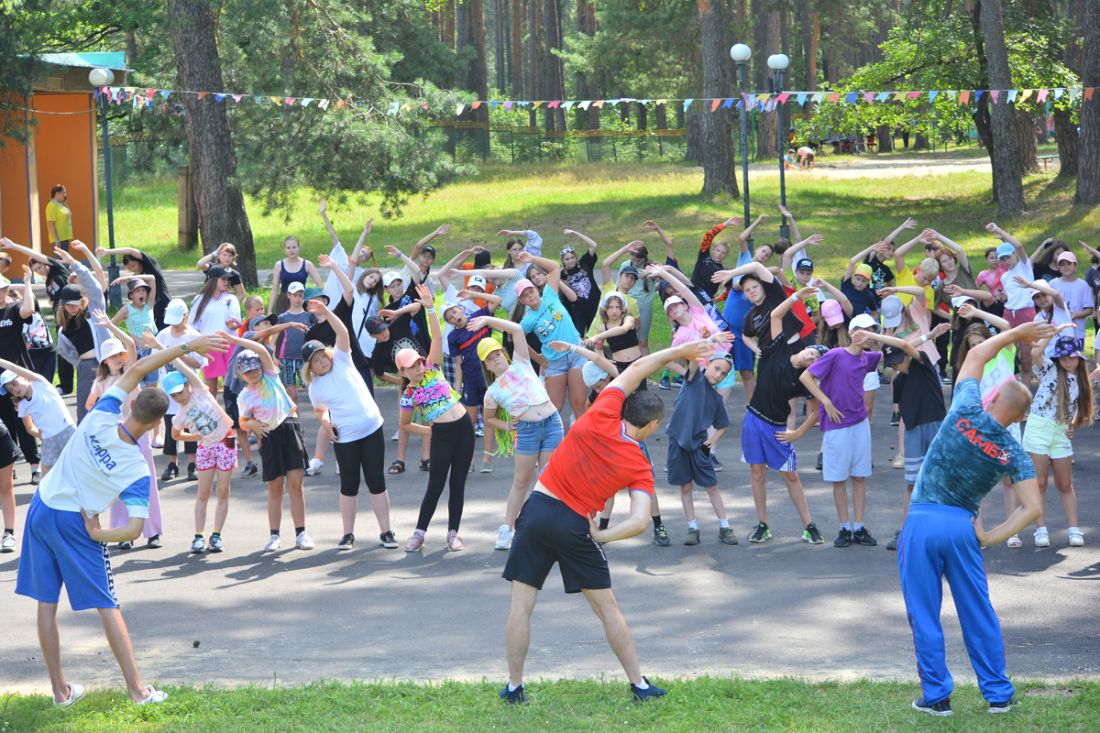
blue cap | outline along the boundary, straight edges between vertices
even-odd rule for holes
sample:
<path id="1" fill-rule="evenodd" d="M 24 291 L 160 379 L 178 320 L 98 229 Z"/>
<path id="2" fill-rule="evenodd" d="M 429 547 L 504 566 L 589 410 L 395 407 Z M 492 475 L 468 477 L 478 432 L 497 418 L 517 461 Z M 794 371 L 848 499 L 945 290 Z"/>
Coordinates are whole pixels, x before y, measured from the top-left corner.
<path id="1" fill-rule="evenodd" d="M 996 252 L 996 257 L 999 259 L 1010 255 L 1015 254 L 1016 250 L 1015 246 L 1006 242 L 998 246 Z"/>
<path id="2" fill-rule="evenodd" d="M 160 385 L 166 394 L 172 395 L 182 391 L 187 382 L 186 376 L 182 372 L 176 371 L 169 371 L 160 381 Z"/>

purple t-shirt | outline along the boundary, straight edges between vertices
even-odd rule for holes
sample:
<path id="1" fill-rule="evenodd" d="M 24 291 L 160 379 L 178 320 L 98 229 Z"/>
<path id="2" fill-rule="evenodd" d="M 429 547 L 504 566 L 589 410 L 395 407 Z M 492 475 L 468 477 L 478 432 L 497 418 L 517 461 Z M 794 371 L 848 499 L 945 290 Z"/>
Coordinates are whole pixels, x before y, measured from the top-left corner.
<path id="1" fill-rule="evenodd" d="M 863 383 L 865 375 L 876 368 L 882 356 L 880 351 L 864 351 L 858 356 L 852 354 L 845 348 L 833 348 L 810 366 L 806 371 L 820 380 L 820 388 L 833 404 L 843 415 L 843 419 L 839 424 L 830 420 L 823 406 L 819 410 L 820 430 L 825 431 L 848 427 L 861 423 L 867 416 L 866 410 L 863 400 Z"/>

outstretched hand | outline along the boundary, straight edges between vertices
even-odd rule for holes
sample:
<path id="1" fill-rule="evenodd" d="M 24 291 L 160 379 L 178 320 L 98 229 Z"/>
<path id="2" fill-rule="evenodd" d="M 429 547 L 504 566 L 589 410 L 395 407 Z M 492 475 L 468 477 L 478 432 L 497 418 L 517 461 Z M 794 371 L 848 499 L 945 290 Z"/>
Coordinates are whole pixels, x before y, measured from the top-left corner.
<path id="1" fill-rule="evenodd" d="M 1019 339 L 1032 343 L 1052 338 L 1056 334 L 1057 330 L 1052 324 L 1045 322 L 1029 322 L 1016 327 L 1014 330 Z M 1071 323 L 1066 325 L 1074 325 Z"/>
<path id="2" fill-rule="evenodd" d="M 426 284 L 421 283 L 416 286 L 416 290 L 419 301 L 426 310 L 434 309 L 434 297 L 430 288 Z"/>
<path id="3" fill-rule="evenodd" d="M 728 270 L 720 270 L 712 275 L 711 282 L 718 284 L 724 284 L 732 279 L 732 273 Z"/>
<path id="4" fill-rule="evenodd" d="M 547 346 L 557 352 L 565 352 L 570 350 L 575 345 L 568 342 L 557 340 L 548 343 Z"/>
<path id="5" fill-rule="evenodd" d="M 490 316 L 479 316 L 468 320 L 467 329 L 475 332 L 488 327 L 487 321 Z"/>
<path id="6" fill-rule="evenodd" d="M 702 339 L 684 344 L 681 348 L 681 353 L 680 358 L 688 359 L 688 361 L 705 359 L 713 354 L 715 343 L 709 339 Z"/>
<path id="7" fill-rule="evenodd" d="M 214 334 L 204 335 L 195 338 L 188 342 L 189 350 L 204 355 L 211 353 L 225 353 L 231 348 L 231 342 L 224 334 L 219 332 Z"/>
<path id="8" fill-rule="evenodd" d="M 335 263 L 329 255 L 324 254 L 320 254 L 317 258 L 317 262 L 319 266 L 328 268 L 329 267 L 333 267 Z"/>

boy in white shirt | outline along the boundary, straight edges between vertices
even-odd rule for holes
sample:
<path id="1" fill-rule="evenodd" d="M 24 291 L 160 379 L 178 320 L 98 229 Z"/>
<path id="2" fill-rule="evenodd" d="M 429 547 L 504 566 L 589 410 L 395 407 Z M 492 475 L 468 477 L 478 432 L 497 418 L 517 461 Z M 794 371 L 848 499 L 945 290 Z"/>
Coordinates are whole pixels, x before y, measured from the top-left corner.
<path id="1" fill-rule="evenodd" d="M 131 700 L 140 705 L 162 702 L 168 695 L 142 683 L 134 658 L 128 633 L 115 594 L 109 554 L 104 543 L 135 540 L 141 533 L 148 513 L 150 471 L 137 441 L 160 422 L 168 406 L 168 398 L 159 388 L 140 391 L 127 418 L 121 421 L 121 404 L 139 385 L 145 375 L 190 352 L 226 351 L 227 345 L 221 335 L 209 335 L 160 351 L 140 360 L 109 389 L 81 423 L 50 473 L 42 479 L 28 511 L 15 592 L 38 600 L 38 636 L 50 678 L 55 705 L 69 707 L 85 694 L 82 685 L 68 682 L 61 668 L 60 645 L 56 616 L 61 587 L 65 587 L 73 610 L 98 609 L 109 644 L 123 674 Z M 99 516 L 117 500 L 124 502 L 130 518 L 126 526 L 111 530 L 101 529 Z"/>

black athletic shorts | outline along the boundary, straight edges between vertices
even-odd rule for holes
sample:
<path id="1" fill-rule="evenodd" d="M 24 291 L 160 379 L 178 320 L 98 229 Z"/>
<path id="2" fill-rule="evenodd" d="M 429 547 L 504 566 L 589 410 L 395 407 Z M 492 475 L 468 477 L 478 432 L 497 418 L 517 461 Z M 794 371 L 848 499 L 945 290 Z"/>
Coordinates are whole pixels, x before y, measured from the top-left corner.
<path id="1" fill-rule="evenodd" d="M 239 410 L 237 402 L 237 393 L 233 392 L 226 388 L 223 388 L 223 401 L 225 410 L 228 416 L 232 421 L 234 429 L 239 429 Z"/>
<path id="2" fill-rule="evenodd" d="M 285 476 L 290 470 L 305 470 L 308 460 L 301 428 L 297 418 L 288 418 L 264 437 L 260 445 L 260 455 L 262 462 L 262 480 L 266 482 Z"/>
<path id="3" fill-rule="evenodd" d="M 555 562 L 558 563 L 566 593 L 575 593 L 585 590 L 609 589 L 611 585 L 608 563 L 602 548 L 590 535 L 587 519 L 571 509 L 561 501 L 537 490 L 525 502 L 517 519 L 512 545 L 502 576 L 507 580 L 520 582 L 541 589 Z"/>
<path id="4" fill-rule="evenodd" d="M 11 465 L 16 461 L 18 453 L 17 447 L 12 437 L 6 428 L 0 423 L 0 468 L 4 468 Z"/>

